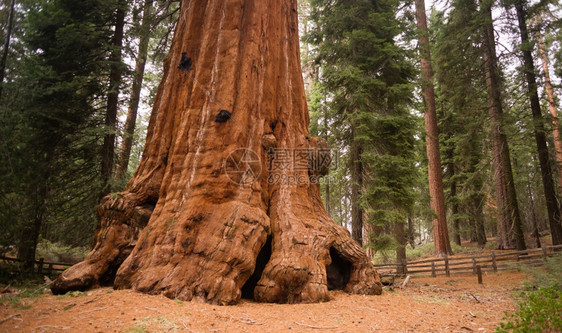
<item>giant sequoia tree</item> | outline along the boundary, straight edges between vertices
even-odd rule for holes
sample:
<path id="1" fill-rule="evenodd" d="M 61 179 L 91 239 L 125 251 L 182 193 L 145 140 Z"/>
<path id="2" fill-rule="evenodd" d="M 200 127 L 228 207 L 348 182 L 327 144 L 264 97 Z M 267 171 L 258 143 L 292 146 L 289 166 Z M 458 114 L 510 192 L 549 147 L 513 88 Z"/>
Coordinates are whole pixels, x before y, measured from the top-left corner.
<path id="1" fill-rule="evenodd" d="M 94 248 L 84 261 L 65 271 L 51 286 L 54 293 L 85 289 L 94 285 L 112 283 L 117 288 L 125 288 L 187 300 L 194 298 L 217 304 L 233 304 L 244 296 L 267 302 L 313 302 L 328 300 L 328 289 L 336 288 L 355 293 L 376 294 L 382 292 L 378 276 L 361 247 L 350 238 L 347 231 L 333 223 L 324 210 L 317 185 L 309 180 L 326 170 L 313 167 L 319 160 L 317 153 L 324 144 L 322 140 L 308 137 L 308 116 L 300 65 L 296 0 L 244 0 L 240 1 L 192 0 L 182 2 L 180 17 L 150 120 L 144 153 L 138 169 L 124 192 L 105 197 L 98 211 L 101 218 L 101 228 L 96 236 Z"/>

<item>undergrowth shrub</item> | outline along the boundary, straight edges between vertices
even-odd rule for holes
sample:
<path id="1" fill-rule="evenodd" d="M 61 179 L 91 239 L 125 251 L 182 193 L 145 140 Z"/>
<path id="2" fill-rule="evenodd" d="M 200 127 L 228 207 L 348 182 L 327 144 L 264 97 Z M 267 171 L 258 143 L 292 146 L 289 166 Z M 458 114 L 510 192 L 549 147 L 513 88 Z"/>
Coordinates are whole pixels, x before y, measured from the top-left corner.
<path id="1" fill-rule="evenodd" d="M 36 258 L 44 258 L 48 262 L 54 262 L 75 263 L 80 261 L 84 259 L 88 252 L 90 248 L 82 247 L 73 247 L 65 245 L 58 243 L 53 243 L 46 240 L 43 240 L 38 244 L 36 254 Z"/>
<path id="2" fill-rule="evenodd" d="M 531 274 L 533 279 L 524 283 L 525 289 L 523 293 L 523 300 L 519 304 L 519 310 L 514 313 L 507 313 L 503 321 L 496 330 L 497 333 L 512 332 L 530 333 L 557 332 L 562 332 L 562 255 L 558 255 L 548 259 L 543 267 L 531 267 L 521 266 L 520 269 Z"/>

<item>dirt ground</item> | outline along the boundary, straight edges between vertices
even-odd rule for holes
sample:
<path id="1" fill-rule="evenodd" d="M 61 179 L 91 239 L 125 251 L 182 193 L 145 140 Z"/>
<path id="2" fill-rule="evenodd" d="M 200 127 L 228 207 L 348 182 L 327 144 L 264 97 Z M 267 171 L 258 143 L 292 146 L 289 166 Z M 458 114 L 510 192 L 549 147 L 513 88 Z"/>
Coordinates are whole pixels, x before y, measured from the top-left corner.
<path id="1" fill-rule="evenodd" d="M 428 278 L 412 278 L 405 288 L 386 289 L 381 296 L 349 295 L 340 291 L 332 291 L 333 301 L 316 304 L 263 304 L 244 300 L 237 306 L 217 306 L 193 302 L 186 302 L 124 290 L 116 291 L 110 288 L 101 288 L 86 292 L 55 296 L 47 292 L 41 297 L 19 299 L 20 305 L 4 301 L 0 308 L 0 332 L 323 332 L 493 332 L 506 312 L 516 310 L 516 303 L 512 298 L 515 291 L 521 288 L 521 282 L 527 278 L 521 272 L 502 272 L 484 275 L 482 285 L 478 285 L 476 276 L 459 276 Z"/>

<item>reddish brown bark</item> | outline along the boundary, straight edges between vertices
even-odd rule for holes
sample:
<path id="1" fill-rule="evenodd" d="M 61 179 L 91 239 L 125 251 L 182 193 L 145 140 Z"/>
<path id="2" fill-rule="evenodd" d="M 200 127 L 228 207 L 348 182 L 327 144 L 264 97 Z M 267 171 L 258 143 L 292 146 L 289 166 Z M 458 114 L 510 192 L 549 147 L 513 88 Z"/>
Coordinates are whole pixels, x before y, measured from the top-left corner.
<path id="1" fill-rule="evenodd" d="M 527 83 L 527 87 L 531 111 L 533 119 L 533 125 L 535 140 L 537 147 L 537 152 L 540 168 L 549 221 L 553 244 L 562 244 L 562 227 L 560 223 L 561 214 L 556 196 L 546 138 L 546 133 L 537 88 L 534 62 L 532 54 L 532 49 L 529 48 L 530 42 L 526 21 L 527 17 L 527 4 L 525 0 L 517 0 L 515 5 L 519 26 L 521 41 L 522 45 L 521 49 L 523 57 L 523 68 Z M 522 231 L 515 228 L 517 244 L 518 249 L 525 249 L 524 235 Z"/>
<path id="2" fill-rule="evenodd" d="M 313 302 L 329 300 L 328 288 L 343 289 L 351 293 L 380 294 L 381 285 L 377 274 L 362 248 L 353 241 L 345 229 L 335 224 L 327 215 L 321 202 L 319 186 L 306 181 L 298 184 L 271 183 L 271 164 L 282 161 L 276 156 L 267 164 L 267 149 L 315 148 L 325 146 L 321 141 L 308 136 L 308 114 L 300 65 L 296 4 L 295 0 L 182 1 L 180 17 L 150 120 L 145 149 L 139 167 L 124 193 L 106 197 L 99 211 L 103 226 L 97 236 L 95 247 L 85 260 L 66 271 L 51 285 L 54 293 L 85 288 L 111 280 L 111 273 L 116 271 L 114 288 L 128 288 L 185 300 L 194 299 L 217 304 L 234 304 L 244 295 L 265 302 Z M 258 162 L 245 159 L 243 171 L 254 171 L 255 181 L 236 184 L 225 171 L 225 160 L 238 149 L 252 151 Z M 284 169 L 275 174 L 308 180 L 316 172 L 306 167 L 298 170 Z M 184 52 L 192 58 L 192 69 L 187 72 L 177 67 Z M 221 109 L 231 111 L 232 117 L 224 122 L 215 122 Z M 234 154 L 238 161 L 243 156 Z"/>
<path id="3" fill-rule="evenodd" d="M 484 52 L 485 68 L 490 120 L 491 124 L 493 155 L 494 177 L 496 197 L 499 215 L 497 223 L 497 245 L 498 249 L 507 249 L 515 247 L 515 243 L 512 230 L 516 227 L 521 228 L 522 224 L 518 207 L 507 139 L 503 129 L 503 112 L 501 100 L 500 83 L 500 78 L 495 47 L 494 30 L 490 3 L 484 4 L 482 1 L 482 14 L 485 21 L 483 29 Z"/>
<path id="4" fill-rule="evenodd" d="M 542 62 L 542 65 L 545 83 L 545 89 L 547 96 L 548 106 L 552 121 L 553 138 L 555 149 L 556 164 L 558 168 L 559 185 L 562 192 L 562 141 L 560 133 L 560 128 L 553 88 L 551 82 L 549 68 L 549 62 L 547 53 L 542 34 L 538 28 L 538 47 Z"/>
<path id="5" fill-rule="evenodd" d="M 426 140 L 426 145 L 428 161 L 428 173 L 430 197 L 430 204 L 436 216 L 433 220 L 433 231 L 435 247 L 435 255 L 441 256 L 452 254 L 447 227 L 444 196 L 443 189 L 441 163 L 438 132 L 434 89 L 433 82 L 433 72 L 431 62 L 430 49 L 424 0 L 415 0 L 417 23 L 420 35 L 419 40 L 421 63 L 422 93 L 424 99 L 425 111 L 424 116 L 425 120 Z"/>

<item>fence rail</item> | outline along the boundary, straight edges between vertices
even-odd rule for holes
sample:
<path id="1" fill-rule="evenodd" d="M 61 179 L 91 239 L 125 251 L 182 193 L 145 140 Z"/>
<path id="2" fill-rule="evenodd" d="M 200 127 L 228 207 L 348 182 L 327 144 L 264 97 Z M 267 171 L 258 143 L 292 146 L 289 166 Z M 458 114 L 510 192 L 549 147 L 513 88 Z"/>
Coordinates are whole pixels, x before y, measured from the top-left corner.
<path id="1" fill-rule="evenodd" d="M 490 254 L 458 257 L 450 257 L 446 256 L 442 258 L 416 260 L 403 263 L 381 264 L 374 265 L 380 276 L 402 276 L 406 275 L 417 276 L 431 276 L 435 277 L 439 275 L 449 276 L 452 274 L 476 274 L 477 266 L 481 267 L 482 272 L 494 272 L 505 270 L 513 269 L 513 263 L 520 262 L 533 266 L 539 266 L 543 264 L 545 259 L 558 253 L 562 250 L 562 245 L 542 247 L 541 248 L 498 253 L 492 250 Z M 40 274 L 46 273 L 50 274 L 55 271 L 61 272 L 76 263 L 46 262 L 44 258 L 40 258 L 34 262 L 34 271 Z M 20 259 L 0 256 L 0 260 L 7 262 L 22 262 Z"/>
<path id="2" fill-rule="evenodd" d="M 450 257 L 446 256 L 442 258 L 428 259 L 410 261 L 403 263 L 384 264 L 374 265 L 380 276 L 402 276 L 406 275 L 417 276 L 431 276 L 435 277 L 439 275 L 449 276 L 452 274 L 476 274 L 479 265 L 482 272 L 496 272 L 502 270 L 506 270 L 513 269 L 513 263 L 520 262 L 534 266 L 541 266 L 547 258 L 554 255 L 562 249 L 562 245 L 542 247 L 541 248 L 498 253 L 492 250 L 490 254 L 458 257 Z"/>
<path id="3" fill-rule="evenodd" d="M 43 257 L 39 259 L 34 261 L 34 272 L 41 274 L 46 273 L 50 275 L 53 272 L 61 272 L 65 270 L 76 263 L 46 262 Z M 15 258 L 0 256 L 0 260 L 7 262 L 23 262 L 22 260 Z"/>

